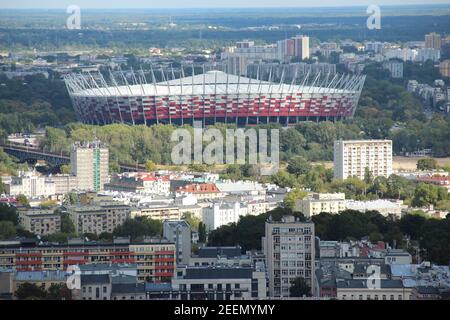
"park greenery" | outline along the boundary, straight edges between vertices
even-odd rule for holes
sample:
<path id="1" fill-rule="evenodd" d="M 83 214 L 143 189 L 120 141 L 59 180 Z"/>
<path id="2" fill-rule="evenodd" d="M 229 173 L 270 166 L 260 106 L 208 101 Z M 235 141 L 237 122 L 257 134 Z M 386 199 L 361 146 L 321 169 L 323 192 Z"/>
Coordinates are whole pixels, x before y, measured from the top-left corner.
<path id="1" fill-rule="evenodd" d="M 46 289 L 33 283 L 25 282 L 18 286 L 17 290 L 15 294 L 18 300 L 72 300 L 72 295 L 71 290 L 68 289 L 66 283 L 52 283 L 48 289 Z"/>
<path id="2" fill-rule="evenodd" d="M 306 191 L 326 193 L 345 193 L 346 199 L 363 200 L 392 199 L 403 200 L 405 204 L 408 204 L 414 207 L 422 207 L 433 205 L 438 209 L 447 210 L 450 206 L 450 197 L 447 189 L 436 185 L 421 183 L 416 182 L 394 174 L 387 178 L 382 176 L 374 178 L 370 172 L 366 171 L 364 180 L 353 177 L 343 180 L 333 179 L 333 170 L 325 168 L 323 165 L 313 165 L 309 163 L 303 158 L 299 157 L 295 157 L 288 161 L 288 165 L 286 170 L 282 170 L 270 177 L 268 181 L 276 184 L 282 187 L 286 187 L 294 189 L 286 196 L 284 202 L 285 206 L 294 210 L 296 200 L 302 200 L 306 195 Z"/>

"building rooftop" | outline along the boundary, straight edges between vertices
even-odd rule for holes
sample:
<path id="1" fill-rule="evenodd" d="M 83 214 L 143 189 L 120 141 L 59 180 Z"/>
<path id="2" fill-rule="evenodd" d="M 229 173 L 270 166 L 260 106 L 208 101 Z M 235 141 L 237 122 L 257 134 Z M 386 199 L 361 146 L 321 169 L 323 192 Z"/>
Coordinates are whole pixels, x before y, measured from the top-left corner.
<path id="1" fill-rule="evenodd" d="M 186 267 L 186 274 L 183 279 L 245 279 L 251 279 L 254 269 L 247 267 Z"/>
<path id="2" fill-rule="evenodd" d="M 97 264 L 93 264 L 79 265 L 81 272 L 86 272 L 107 271 L 111 271 L 130 270 L 136 270 L 138 265 L 134 264 L 111 264 L 113 263 L 108 264 L 104 264 L 96 263 Z"/>
<path id="3" fill-rule="evenodd" d="M 351 279 L 353 280 L 338 280 L 337 283 L 337 288 L 345 289 L 358 288 L 369 288 L 366 280 L 355 280 Z M 381 289 L 390 288 L 394 289 L 399 288 L 399 289 L 404 288 L 403 283 L 401 280 L 391 280 L 381 279 L 380 281 L 380 285 Z"/>
<path id="4" fill-rule="evenodd" d="M 144 294 L 146 290 L 146 287 L 144 283 L 113 283 L 112 286 L 112 294 L 139 294 Z"/>
<path id="5" fill-rule="evenodd" d="M 110 282 L 110 277 L 108 274 L 104 274 L 98 275 L 97 274 L 91 275 L 83 275 L 82 273 L 81 278 L 81 285 L 100 284 L 109 284 Z"/>
<path id="6" fill-rule="evenodd" d="M 68 275 L 66 272 L 62 271 L 19 271 L 15 273 L 15 280 L 18 281 L 65 281 Z"/>
<path id="7" fill-rule="evenodd" d="M 198 257 L 203 258 L 217 258 L 218 256 L 235 257 L 240 257 L 242 254 L 242 249 L 239 245 L 235 247 L 205 247 L 199 248 L 198 253 Z"/>
<path id="8" fill-rule="evenodd" d="M 172 291 L 172 288 L 171 283 L 145 283 L 145 291 L 148 292 L 165 292 Z"/>

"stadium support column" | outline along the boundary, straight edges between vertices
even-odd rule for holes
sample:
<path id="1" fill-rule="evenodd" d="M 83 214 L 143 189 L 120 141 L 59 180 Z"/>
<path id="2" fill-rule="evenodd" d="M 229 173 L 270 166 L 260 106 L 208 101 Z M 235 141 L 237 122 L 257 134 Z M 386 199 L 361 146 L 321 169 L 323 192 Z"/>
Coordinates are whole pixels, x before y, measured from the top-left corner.
<path id="1" fill-rule="evenodd" d="M 150 62 L 151 76 L 152 74 L 152 81 L 154 89 L 154 97 L 153 95 L 154 104 L 155 116 L 156 124 L 159 124 L 158 112 L 157 107 L 158 109 L 157 102 L 158 91 L 156 83 L 156 79 L 153 68 L 153 66 Z"/>
<path id="2" fill-rule="evenodd" d="M 270 115 L 271 113 L 270 109 L 272 100 L 271 83 L 272 79 L 272 65 L 270 68 L 268 83 L 269 81 L 268 87 L 269 85 L 267 93 L 269 94 L 268 112 L 267 115 L 266 123 L 269 123 L 270 119 Z"/>
<path id="3" fill-rule="evenodd" d="M 129 110 L 133 126 L 134 124 L 135 126 L 135 121 L 133 112 L 131 104 L 131 97 L 134 97 L 131 89 L 127 79 L 123 72 L 121 68 L 119 66 L 119 70 L 124 82 L 127 87 L 130 94 L 126 99 L 128 103 Z"/>
<path id="4" fill-rule="evenodd" d="M 180 103 L 181 113 L 182 120 L 181 124 L 184 125 L 183 105 L 183 81 L 184 75 L 183 66 L 181 63 L 181 67 L 180 80 L 180 95 L 179 99 Z"/>
<path id="5" fill-rule="evenodd" d="M 225 103 L 225 124 L 229 123 L 228 122 L 228 104 L 229 86 L 229 75 L 227 72 L 226 76 L 226 80 L 225 95 L 226 98 Z M 232 106 L 231 109 L 232 111 Z"/>
<path id="6" fill-rule="evenodd" d="M 261 102 L 260 91 L 261 86 L 260 73 L 260 64 L 258 64 L 257 75 L 257 79 L 256 77 L 257 83 L 259 80 L 258 91 L 257 89 L 258 95 L 258 105 L 257 120 L 256 122 L 258 126 L 260 123 L 260 115 L 259 117 L 260 111 Z"/>
<path id="7" fill-rule="evenodd" d="M 288 93 L 290 97 L 289 99 L 288 110 L 287 122 L 287 126 L 289 126 L 290 119 L 290 115 L 294 97 L 294 91 L 291 89 L 296 85 L 296 81 L 298 74 L 298 64 L 295 69 L 295 71 L 294 76 L 288 89 Z M 296 120 L 298 123 L 298 117 L 297 115 Z"/>

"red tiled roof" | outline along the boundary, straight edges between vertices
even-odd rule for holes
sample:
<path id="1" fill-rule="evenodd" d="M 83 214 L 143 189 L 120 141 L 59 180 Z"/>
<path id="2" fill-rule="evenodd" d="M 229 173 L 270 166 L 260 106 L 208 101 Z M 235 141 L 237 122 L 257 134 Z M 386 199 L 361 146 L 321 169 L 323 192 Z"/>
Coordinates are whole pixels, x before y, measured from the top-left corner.
<path id="1" fill-rule="evenodd" d="M 207 184 L 203 184 L 189 184 L 184 186 L 177 189 L 178 192 L 195 193 L 220 193 L 219 189 L 215 186 L 217 185 L 211 183 Z"/>
<path id="2" fill-rule="evenodd" d="M 445 185 L 450 185 L 450 176 L 444 176 L 436 175 L 434 176 L 422 176 L 417 178 L 418 182 L 419 181 L 425 182 L 438 184 Z"/>

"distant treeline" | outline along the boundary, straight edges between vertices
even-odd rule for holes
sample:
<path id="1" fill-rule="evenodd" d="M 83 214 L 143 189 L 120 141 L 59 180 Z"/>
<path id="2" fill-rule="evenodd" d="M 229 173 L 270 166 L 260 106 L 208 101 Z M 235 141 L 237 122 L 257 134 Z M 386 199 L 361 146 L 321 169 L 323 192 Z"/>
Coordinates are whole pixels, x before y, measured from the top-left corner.
<path id="1" fill-rule="evenodd" d="M 301 33 L 322 41 L 350 39 L 361 41 L 373 40 L 397 42 L 423 40 L 426 33 L 435 32 L 443 34 L 450 32 L 450 15 L 394 16 L 382 16 L 382 26 L 380 30 L 369 30 L 366 25 L 368 15 L 353 17 L 266 17 L 250 16 L 243 19 L 240 15 L 227 17 L 213 17 L 200 19 L 186 20 L 186 28 L 180 29 L 163 29 L 149 18 L 141 22 L 148 23 L 149 30 L 143 30 L 136 27 L 128 29 L 114 29 L 114 25 L 102 26 L 107 29 L 95 29 L 96 23 L 89 24 L 89 29 L 81 30 L 64 30 L 65 19 L 58 28 L 54 26 L 47 28 L 43 27 L 35 28 L 31 26 L 14 28 L 14 18 L 7 27 L 0 25 L 0 48 L 7 50 L 24 48 L 44 50 L 52 50 L 64 48 L 94 48 L 123 49 L 129 51 L 137 48 L 162 47 L 184 47 L 188 49 L 219 47 L 244 39 L 251 39 L 271 43 Z M 273 29 L 242 29 L 252 27 L 271 26 L 277 24 L 287 26 Z M 207 26 L 226 26 L 226 28 L 212 29 Z M 293 25 L 302 25 L 301 30 L 297 29 Z"/>

